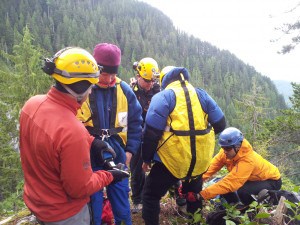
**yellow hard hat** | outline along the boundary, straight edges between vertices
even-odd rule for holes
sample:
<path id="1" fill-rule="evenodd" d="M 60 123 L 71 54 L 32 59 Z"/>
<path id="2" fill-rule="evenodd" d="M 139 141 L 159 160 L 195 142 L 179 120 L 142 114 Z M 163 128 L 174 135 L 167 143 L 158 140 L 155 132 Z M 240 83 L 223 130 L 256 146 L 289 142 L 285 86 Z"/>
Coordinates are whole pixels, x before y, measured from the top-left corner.
<path id="1" fill-rule="evenodd" d="M 148 58 L 144 58 L 138 62 L 138 66 L 137 64 L 136 69 L 137 70 L 139 75 L 143 78 L 147 80 L 149 80 L 156 79 L 159 75 L 159 68 L 157 63 L 153 58 L 147 57 Z"/>
<path id="2" fill-rule="evenodd" d="M 43 68 L 44 72 L 48 74 L 53 76 L 53 78 L 63 84 L 72 84 L 80 81 L 84 81 L 84 80 L 88 81 L 92 84 L 96 84 L 99 80 L 99 76 L 100 72 L 97 63 L 92 55 L 87 51 L 81 48 L 77 47 L 68 47 L 61 50 L 54 55 L 52 59 L 45 59 L 45 64 Z"/>
<path id="3" fill-rule="evenodd" d="M 176 67 L 172 66 L 167 66 L 165 67 L 164 67 L 160 73 L 160 77 L 159 78 L 160 84 L 162 84 L 163 77 L 169 72 Z"/>

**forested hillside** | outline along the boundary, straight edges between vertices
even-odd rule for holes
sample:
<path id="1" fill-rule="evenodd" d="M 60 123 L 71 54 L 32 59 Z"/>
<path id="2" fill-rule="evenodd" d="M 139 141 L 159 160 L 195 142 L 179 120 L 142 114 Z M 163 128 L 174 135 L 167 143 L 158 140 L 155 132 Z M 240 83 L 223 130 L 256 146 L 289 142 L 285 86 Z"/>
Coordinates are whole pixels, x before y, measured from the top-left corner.
<path id="1" fill-rule="evenodd" d="M 44 74 L 40 69 L 43 56 L 49 57 L 62 48 L 68 46 L 79 46 L 92 52 L 93 47 L 100 42 L 110 42 L 119 46 L 122 51 L 122 64 L 118 75 L 127 82 L 133 76 L 132 63 L 144 57 L 152 57 L 158 61 L 160 68 L 168 65 L 183 66 L 189 69 L 194 86 L 205 89 L 217 102 L 225 113 L 228 125 L 237 127 L 243 130 L 256 149 L 266 156 L 272 156 L 274 162 L 282 166 L 296 183 L 300 180 L 296 168 L 299 168 L 299 162 L 292 157 L 282 158 L 288 156 L 295 156 L 295 152 L 299 152 L 299 93 L 294 95 L 294 108 L 287 111 L 283 96 L 279 95 L 272 81 L 258 72 L 251 66 L 244 63 L 228 51 L 222 51 L 210 44 L 176 29 L 173 25 L 171 20 L 160 11 L 144 3 L 133 0 L 66 0 L 62 1 L 54 0 L 2 0 L 0 6 L 0 76 L 1 94 L 0 105 L 0 184 L 0 212 L 8 208 L 17 207 L 21 201 L 22 176 L 18 154 L 18 117 L 20 108 L 31 95 L 47 92 L 53 80 Z M 295 85 L 294 90 L 299 90 L 299 86 Z M 284 114 L 280 114 L 280 110 L 284 110 Z"/>
<path id="2" fill-rule="evenodd" d="M 291 105 L 291 101 L 290 103 L 289 97 L 293 94 L 293 90 L 292 87 L 291 82 L 283 80 L 273 80 L 274 83 L 278 91 L 278 93 L 282 94 L 288 107 L 292 106 Z"/>
<path id="3" fill-rule="evenodd" d="M 132 63 L 146 56 L 152 57 L 158 61 L 161 68 L 167 65 L 186 66 L 191 73 L 196 86 L 203 87 L 216 98 L 222 106 L 228 106 L 229 110 L 233 111 L 232 98 L 241 99 L 244 93 L 250 93 L 253 88 L 253 77 L 262 93 L 268 100 L 270 105 L 275 108 L 284 108 L 285 104 L 282 97 L 277 94 L 275 87 L 269 78 L 262 76 L 252 67 L 245 64 L 228 51 L 221 51 L 210 44 L 175 29 L 170 19 L 161 12 L 144 3 L 131 0 L 118 0 L 114 1 L 104 0 L 83 1 L 79 0 L 54 1 L 38 0 L 5 0 L 1 5 L 1 21 L 6 21 L 0 25 L 1 39 L 1 48 L 10 53 L 14 44 L 18 42 L 17 37 L 22 33 L 26 24 L 34 38 L 34 43 L 47 50 L 49 55 L 66 46 L 80 46 L 91 51 L 98 42 L 112 42 L 120 46 L 122 53 L 122 69 L 120 73 L 121 78 L 126 80 L 133 75 Z"/>

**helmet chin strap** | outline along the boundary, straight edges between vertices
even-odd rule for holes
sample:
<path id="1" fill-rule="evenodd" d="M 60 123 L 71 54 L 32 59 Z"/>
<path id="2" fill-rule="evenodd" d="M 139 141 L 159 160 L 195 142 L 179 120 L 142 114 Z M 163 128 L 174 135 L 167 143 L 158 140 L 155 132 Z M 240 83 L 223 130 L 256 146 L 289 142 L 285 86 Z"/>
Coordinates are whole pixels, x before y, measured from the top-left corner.
<path id="1" fill-rule="evenodd" d="M 235 146 L 233 146 L 233 148 L 236 154 L 238 153 L 238 148 Z"/>
<path id="2" fill-rule="evenodd" d="M 92 85 L 84 92 L 79 94 L 75 92 L 66 85 L 65 84 L 61 84 L 69 93 L 70 94 L 76 99 L 78 103 L 81 103 L 82 100 L 87 94 L 94 85 Z"/>
<path id="3" fill-rule="evenodd" d="M 241 143 L 237 146 L 233 146 L 233 148 L 236 154 L 237 154 L 239 150 L 241 147 Z"/>

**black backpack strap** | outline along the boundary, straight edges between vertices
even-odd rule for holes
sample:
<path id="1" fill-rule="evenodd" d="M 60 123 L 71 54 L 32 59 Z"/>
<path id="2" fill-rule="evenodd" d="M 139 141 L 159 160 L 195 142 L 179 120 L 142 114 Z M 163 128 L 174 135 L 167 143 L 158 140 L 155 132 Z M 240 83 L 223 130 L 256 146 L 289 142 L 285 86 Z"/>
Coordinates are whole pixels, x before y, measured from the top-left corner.
<path id="1" fill-rule="evenodd" d="M 191 101 L 189 92 L 184 79 L 182 78 L 180 81 L 181 87 L 183 88 L 186 102 L 187 106 L 188 119 L 189 123 L 190 130 L 195 130 L 195 126 L 193 114 Z M 195 134 L 191 133 L 190 135 L 189 133 L 190 139 L 190 145 L 191 153 L 192 157 L 189 169 L 187 175 L 187 177 L 191 177 L 193 171 L 196 163 L 196 139 Z"/>
<path id="2" fill-rule="evenodd" d="M 112 111 L 110 125 L 111 128 L 109 129 L 100 129 L 100 123 L 98 115 L 98 110 L 96 100 L 96 94 L 93 90 L 89 97 L 90 106 L 91 114 L 92 115 L 90 119 L 89 117 L 89 120 L 92 119 L 94 128 L 89 126 L 86 127 L 90 134 L 94 135 L 95 136 L 103 137 L 104 136 L 109 137 L 111 136 L 119 133 L 122 132 L 123 128 L 124 127 L 115 127 L 114 122 L 114 120 L 116 116 L 117 97 L 117 93 L 116 89 L 118 88 L 115 88 L 115 93 L 113 101 Z"/>
<path id="3" fill-rule="evenodd" d="M 86 127 L 90 134 L 92 134 L 92 135 L 101 137 L 104 136 L 110 137 L 111 136 L 119 133 L 122 132 L 123 128 L 123 127 L 112 128 L 108 129 L 101 129 L 93 127 L 88 126 Z"/>
<path id="4" fill-rule="evenodd" d="M 91 112 L 91 118 L 93 122 L 93 125 L 95 129 L 97 128 L 99 129 L 100 124 L 98 115 L 98 111 L 96 99 L 96 94 L 93 88 L 92 91 L 89 97 L 90 108 Z"/>
<path id="5" fill-rule="evenodd" d="M 188 136 L 193 135 L 195 136 L 199 135 L 203 135 L 207 134 L 211 131 L 212 127 L 210 126 L 207 127 L 209 128 L 202 130 L 191 130 L 187 131 L 179 130 L 173 130 L 171 127 L 170 131 L 174 133 L 175 135 L 180 136 Z"/>

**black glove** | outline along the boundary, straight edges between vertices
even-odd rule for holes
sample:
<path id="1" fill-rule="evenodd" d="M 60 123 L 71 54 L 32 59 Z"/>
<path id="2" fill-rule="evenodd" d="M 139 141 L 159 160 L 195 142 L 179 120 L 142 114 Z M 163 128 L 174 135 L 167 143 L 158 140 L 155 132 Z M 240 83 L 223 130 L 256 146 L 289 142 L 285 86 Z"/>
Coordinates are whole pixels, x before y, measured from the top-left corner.
<path id="1" fill-rule="evenodd" d="M 114 158 L 116 157 L 116 153 L 108 143 L 95 138 L 93 142 L 92 143 L 90 153 L 91 160 L 95 165 L 96 166 L 103 166 L 103 165 L 106 159 L 107 161 L 107 156 L 105 155 L 108 155 L 109 158 Z M 107 152 L 108 154 L 106 154 Z"/>
<path id="2" fill-rule="evenodd" d="M 114 179 L 113 180 L 111 184 L 113 184 L 121 181 L 125 178 L 128 178 L 129 177 L 129 173 L 126 171 L 117 169 L 116 167 L 115 169 L 111 170 L 107 170 L 107 172 L 110 172 L 113 176 Z"/>
<path id="3" fill-rule="evenodd" d="M 268 202 L 270 199 L 270 195 L 269 190 L 265 189 L 263 189 L 258 193 L 256 201 L 259 203 L 264 203 L 264 204 L 268 203 Z"/>

